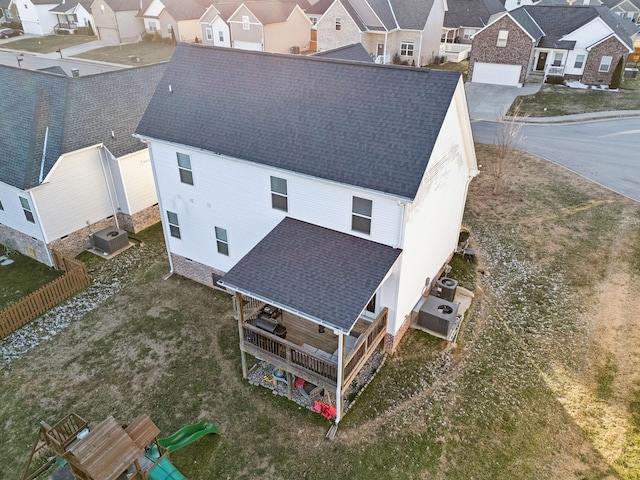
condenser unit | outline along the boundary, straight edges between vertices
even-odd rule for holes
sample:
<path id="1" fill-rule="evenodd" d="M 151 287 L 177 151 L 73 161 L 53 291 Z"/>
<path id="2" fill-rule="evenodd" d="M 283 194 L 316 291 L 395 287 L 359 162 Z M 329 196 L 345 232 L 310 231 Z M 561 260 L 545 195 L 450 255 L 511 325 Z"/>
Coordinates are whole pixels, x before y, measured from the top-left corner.
<path id="1" fill-rule="evenodd" d="M 439 297 L 450 302 L 454 301 L 458 283 L 455 279 L 450 278 L 446 277 L 442 277 L 437 281 L 437 285 L 439 293 Z"/>
<path id="2" fill-rule="evenodd" d="M 91 237 L 94 248 L 108 254 L 116 252 L 128 246 L 128 234 L 126 231 L 113 227 L 108 227 L 95 233 Z"/>
<path id="3" fill-rule="evenodd" d="M 422 327 L 447 338 L 455 326 L 457 319 L 458 304 L 454 303 L 432 295 L 430 295 L 425 300 L 419 310 L 417 324 Z"/>

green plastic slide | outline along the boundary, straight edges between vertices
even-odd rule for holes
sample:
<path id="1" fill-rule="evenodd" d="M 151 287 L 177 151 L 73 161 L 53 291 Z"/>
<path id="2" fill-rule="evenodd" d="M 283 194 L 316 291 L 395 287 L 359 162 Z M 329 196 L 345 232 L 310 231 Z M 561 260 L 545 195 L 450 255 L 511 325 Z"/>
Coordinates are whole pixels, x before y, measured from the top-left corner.
<path id="1" fill-rule="evenodd" d="M 149 473 L 149 480 L 187 480 L 175 467 L 167 458 L 163 458 Z"/>
<path id="2" fill-rule="evenodd" d="M 208 434 L 219 434 L 219 428 L 203 419 L 193 424 L 188 425 L 180 429 L 173 434 L 167 437 L 158 439 L 158 443 L 163 447 L 167 449 L 170 453 L 180 449 L 198 440 Z"/>

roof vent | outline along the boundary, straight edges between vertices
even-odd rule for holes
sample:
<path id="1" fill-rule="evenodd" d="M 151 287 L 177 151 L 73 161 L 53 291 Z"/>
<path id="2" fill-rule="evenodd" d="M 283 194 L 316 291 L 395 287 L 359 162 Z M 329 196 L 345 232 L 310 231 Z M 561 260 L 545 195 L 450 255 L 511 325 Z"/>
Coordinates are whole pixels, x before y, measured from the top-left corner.
<path id="1" fill-rule="evenodd" d="M 431 295 L 427 297 L 419 310 L 417 324 L 422 327 L 437 334 L 448 338 L 455 326 L 457 321 L 458 304 Z"/>
<path id="2" fill-rule="evenodd" d="M 108 227 L 97 232 L 90 237 L 94 248 L 103 252 L 108 255 L 118 251 L 128 246 L 128 234 L 126 231 L 113 227 Z"/>

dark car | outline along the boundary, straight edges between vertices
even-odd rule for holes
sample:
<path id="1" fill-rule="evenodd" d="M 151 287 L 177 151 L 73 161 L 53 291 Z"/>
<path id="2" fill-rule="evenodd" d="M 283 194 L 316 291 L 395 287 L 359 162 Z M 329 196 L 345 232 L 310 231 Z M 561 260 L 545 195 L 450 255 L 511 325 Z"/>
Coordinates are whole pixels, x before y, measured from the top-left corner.
<path id="1" fill-rule="evenodd" d="M 0 29 L 0 37 L 1 39 L 5 39 L 11 37 L 23 35 L 23 31 L 21 30 L 9 28 L 2 28 L 4 29 Z"/>

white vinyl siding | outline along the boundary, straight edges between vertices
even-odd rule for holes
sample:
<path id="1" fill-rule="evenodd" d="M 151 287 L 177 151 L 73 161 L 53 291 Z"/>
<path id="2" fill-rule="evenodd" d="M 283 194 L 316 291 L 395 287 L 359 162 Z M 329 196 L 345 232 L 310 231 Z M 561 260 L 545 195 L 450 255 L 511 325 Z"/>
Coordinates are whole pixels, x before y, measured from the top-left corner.
<path id="1" fill-rule="evenodd" d="M 139 212 L 149 207 L 158 203 L 149 154 L 148 149 L 142 150 L 118 159 L 111 159 L 110 164 L 110 168 L 113 175 L 117 198 L 117 206 L 123 213 L 131 215 Z"/>

